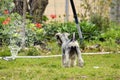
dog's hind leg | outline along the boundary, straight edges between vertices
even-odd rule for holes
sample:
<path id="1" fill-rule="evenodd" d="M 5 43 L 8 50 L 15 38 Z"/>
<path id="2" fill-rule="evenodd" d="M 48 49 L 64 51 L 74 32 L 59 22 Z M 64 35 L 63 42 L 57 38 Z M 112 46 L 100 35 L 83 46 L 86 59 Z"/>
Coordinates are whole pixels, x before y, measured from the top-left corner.
<path id="1" fill-rule="evenodd" d="M 70 67 L 70 63 L 69 54 L 70 50 L 66 50 L 65 53 L 65 62 L 64 67 Z"/>
<path id="2" fill-rule="evenodd" d="M 77 50 L 78 62 L 78 66 L 83 67 L 84 63 L 83 58 L 82 60 L 81 52 L 79 48 L 80 47 L 76 48 Z"/>
<path id="3" fill-rule="evenodd" d="M 71 61 L 70 62 L 70 66 L 73 67 L 76 65 L 76 55 L 72 55 L 74 56 L 70 57 Z"/>

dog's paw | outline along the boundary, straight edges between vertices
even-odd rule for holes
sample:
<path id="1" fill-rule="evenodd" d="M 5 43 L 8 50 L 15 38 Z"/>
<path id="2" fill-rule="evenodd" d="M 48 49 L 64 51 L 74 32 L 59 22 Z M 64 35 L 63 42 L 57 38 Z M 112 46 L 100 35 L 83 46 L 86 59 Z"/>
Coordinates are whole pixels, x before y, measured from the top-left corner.
<path id="1" fill-rule="evenodd" d="M 79 67 L 83 67 L 85 65 L 83 63 L 79 63 L 78 65 Z"/>

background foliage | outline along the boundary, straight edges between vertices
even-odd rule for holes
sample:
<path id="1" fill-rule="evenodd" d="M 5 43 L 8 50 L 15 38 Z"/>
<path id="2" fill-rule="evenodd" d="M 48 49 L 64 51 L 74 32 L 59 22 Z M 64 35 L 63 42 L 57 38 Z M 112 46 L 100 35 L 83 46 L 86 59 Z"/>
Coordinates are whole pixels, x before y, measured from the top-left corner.
<path id="1" fill-rule="evenodd" d="M 85 44 L 86 49 L 82 51 L 87 52 L 87 51 L 88 48 L 88 46 L 92 46 L 98 44 L 102 45 L 101 46 L 99 50 L 98 48 L 97 51 L 102 51 L 104 47 L 105 50 L 103 51 L 118 51 L 120 50 L 120 45 L 119 47 L 120 41 L 120 35 L 119 31 L 120 29 L 120 25 L 116 23 L 111 22 L 108 16 L 108 7 L 110 4 L 111 0 L 105 0 L 107 1 L 99 0 L 98 2 L 96 1 L 92 1 L 95 3 L 90 2 L 87 0 L 86 0 L 81 3 L 81 8 L 83 8 L 85 9 L 85 13 L 83 14 L 79 14 L 80 18 L 81 16 L 80 24 L 79 24 L 82 31 L 83 36 Z M 42 53 L 46 53 L 42 55 L 51 54 L 57 54 L 56 52 L 60 51 L 53 48 L 58 47 L 56 43 L 55 34 L 58 32 L 67 32 L 71 34 L 70 37 L 70 38 L 72 37 L 72 33 L 75 32 L 77 40 L 79 40 L 78 34 L 76 26 L 77 25 L 73 22 L 61 22 L 56 20 L 57 16 L 52 14 L 51 16 L 50 14 L 51 21 L 47 21 L 50 19 L 45 16 L 43 16 L 43 21 L 42 23 L 38 23 L 34 22 L 30 15 L 27 13 L 26 23 L 25 30 L 25 40 L 26 44 L 25 47 L 30 49 L 31 50 L 26 50 L 26 54 L 24 55 L 41 55 Z M 14 3 L 11 1 L 13 0 L 7 1 L 9 0 L 1 0 L 0 11 L 0 45 L 3 51 L 3 52 L 0 52 L 1 56 L 6 47 L 3 47 L 10 44 L 10 37 L 19 38 L 18 45 L 20 44 L 19 41 L 21 41 L 22 38 L 21 33 L 23 32 L 21 28 L 22 28 L 23 24 L 22 23 L 23 16 L 18 14 L 19 13 L 11 13 L 11 12 L 14 7 Z M 104 13 L 100 12 L 103 10 L 101 9 L 107 9 Z M 89 51 L 95 51 L 93 48 L 93 50 L 88 50 Z M 52 52 L 54 53 L 49 53 L 53 51 L 51 50 L 56 50 Z M 117 50 L 115 48 L 115 46 L 117 46 Z M 38 47 L 36 49 L 36 46 L 40 46 Z M 110 44 L 112 45 L 110 48 Z M 4 22 L 7 21 L 7 23 Z M 6 54 L 7 52 L 7 51 L 5 52 Z M 96 9 L 95 7 L 96 5 Z"/>

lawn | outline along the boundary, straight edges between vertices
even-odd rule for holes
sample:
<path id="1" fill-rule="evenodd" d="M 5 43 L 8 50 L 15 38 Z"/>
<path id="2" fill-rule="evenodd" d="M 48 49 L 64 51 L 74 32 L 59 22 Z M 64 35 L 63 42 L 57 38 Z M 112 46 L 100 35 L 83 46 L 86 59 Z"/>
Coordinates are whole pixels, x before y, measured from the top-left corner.
<path id="1" fill-rule="evenodd" d="M 61 65 L 61 59 L 60 57 L 54 58 L 48 58 L 30 59 L 17 59 L 14 61 L 8 61 L 0 60 L 0 80 L 120 80 L 120 54 L 107 54 L 103 55 L 83 55 L 83 58 L 85 62 L 85 64 L 83 68 L 77 67 L 67 68 L 63 68 Z"/>

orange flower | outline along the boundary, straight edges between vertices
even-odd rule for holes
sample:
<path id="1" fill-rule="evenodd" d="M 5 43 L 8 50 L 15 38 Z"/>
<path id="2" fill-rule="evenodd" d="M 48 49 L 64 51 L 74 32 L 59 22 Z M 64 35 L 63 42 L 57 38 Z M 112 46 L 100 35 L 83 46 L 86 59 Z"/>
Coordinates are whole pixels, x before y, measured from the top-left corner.
<path id="1" fill-rule="evenodd" d="M 4 25 L 10 24 L 9 23 L 9 21 L 6 20 L 1 23 Z"/>
<path id="2" fill-rule="evenodd" d="M 8 10 L 4 10 L 4 14 L 9 14 L 9 11 Z"/>
<path id="3" fill-rule="evenodd" d="M 35 25 L 37 28 L 41 28 L 42 26 L 40 23 L 36 23 Z"/>
<path id="4" fill-rule="evenodd" d="M 2 24 L 5 25 L 9 24 L 10 20 L 10 17 L 8 17 L 5 21 L 4 20 Z"/>
<path id="5" fill-rule="evenodd" d="M 51 14 L 50 16 L 53 20 L 54 18 L 55 20 L 56 16 L 55 14 Z"/>

